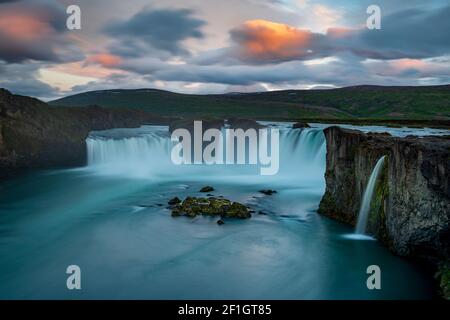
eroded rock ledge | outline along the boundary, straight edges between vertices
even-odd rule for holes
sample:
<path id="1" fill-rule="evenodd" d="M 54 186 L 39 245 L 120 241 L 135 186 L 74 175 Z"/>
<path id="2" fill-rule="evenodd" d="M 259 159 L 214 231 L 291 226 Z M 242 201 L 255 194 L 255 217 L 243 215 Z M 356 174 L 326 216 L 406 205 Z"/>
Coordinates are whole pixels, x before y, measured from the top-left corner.
<path id="1" fill-rule="evenodd" d="M 450 137 L 409 137 L 403 138 L 393 137 L 388 134 L 366 134 L 358 131 L 348 130 L 337 127 L 329 127 L 325 132 L 327 147 L 326 192 L 320 204 L 319 212 L 328 216 L 355 225 L 363 192 L 376 162 L 381 156 L 386 155 L 386 160 L 378 181 L 372 202 L 368 226 L 368 232 L 379 239 L 398 255 L 423 258 L 436 262 L 448 260 L 450 243 Z"/>

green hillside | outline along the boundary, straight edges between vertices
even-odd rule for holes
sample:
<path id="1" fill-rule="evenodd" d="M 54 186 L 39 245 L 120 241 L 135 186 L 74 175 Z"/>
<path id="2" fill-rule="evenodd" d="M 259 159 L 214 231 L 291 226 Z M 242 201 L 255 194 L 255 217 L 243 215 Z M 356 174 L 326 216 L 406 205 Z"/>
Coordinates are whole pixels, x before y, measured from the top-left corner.
<path id="1" fill-rule="evenodd" d="M 236 93 L 217 95 L 195 95 L 181 94 L 152 89 L 93 91 L 70 96 L 50 102 L 50 104 L 69 107 L 95 105 L 106 107 L 142 109 L 158 115 L 177 117 L 220 117 L 233 116 L 264 119 L 302 119 L 306 118 L 351 119 L 359 118 L 386 119 L 437 119 L 446 120 L 450 119 L 450 85 L 443 86 L 401 87 L 361 86 L 322 90 L 297 90 L 275 91 L 255 93 Z"/>

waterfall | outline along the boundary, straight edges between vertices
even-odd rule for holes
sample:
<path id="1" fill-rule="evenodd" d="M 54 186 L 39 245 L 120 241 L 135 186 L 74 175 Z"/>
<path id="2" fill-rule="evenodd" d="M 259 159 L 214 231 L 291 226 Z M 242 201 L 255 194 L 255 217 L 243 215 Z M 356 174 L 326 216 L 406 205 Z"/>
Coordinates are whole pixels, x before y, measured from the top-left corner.
<path id="1" fill-rule="evenodd" d="M 382 156 L 377 162 L 371 174 L 365 190 L 364 192 L 362 201 L 359 213 L 358 218 L 357 224 L 355 232 L 357 234 L 365 234 L 366 229 L 369 215 L 370 211 L 370 207 L 373 194 L 376 184 L 379 173 L 383 165 L 386 156 Z"/>
<path id="2" fill-rule="evenodd" d="M 167 126 L 143 126 L 137 129 L 116 129 L 92 132 L 86 140 L 88 160 L 88 169 L 95 173 L 111 175 L 122 175 L 134 178 L 164 178 L 181 176 L 185 179 L 195 179 L 199 177 L 213 177 L 223 179 L 241 179 L 244 183 L 264 178 L 259 177 L 259 165 L 185 165 L 177 166 L 171 162 L 170 154 L 173 144 L 170 140 L 170 135 Z M 322 128 L 314 128 L 296 129 L 281 127 L 280 132 L 279 154 L 280 168 L 276 178 L 280 178 L 301 181 L 319 181 L 323 185 L 323 177 L 325 170 L 326 143 Z"/>

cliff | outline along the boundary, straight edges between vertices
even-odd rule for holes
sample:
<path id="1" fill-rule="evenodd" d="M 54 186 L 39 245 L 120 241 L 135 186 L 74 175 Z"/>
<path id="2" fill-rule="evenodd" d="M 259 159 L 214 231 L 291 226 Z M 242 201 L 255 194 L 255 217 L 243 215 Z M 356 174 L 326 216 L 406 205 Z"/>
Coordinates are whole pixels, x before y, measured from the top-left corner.
<path id="1" fill-rule="evenodd" d="M 331 127 L 325 130 L 327 149 L 326 192 L 320 204 L 319 212 L 340 221 L 355 225 L 364 189 L 376 162 L 383 155 L 387 156 L 375 190 L 371 206 L 367 232 L 376 237 L 398 255 L 423 258 L 435 263 L 449 259 L 450 237 L 450 137 L 407 137 L 403 138 L 393 137 L 388 134 L 365 134 L 361 132 L 343 129 L 336 127 Z"/>
<path id="2" fill-rule="evenodd" d="M 52 107 L 41 101 L 33 98 L 14 95 L 5 89 L 0 89 L 0 178 L 12 175 L 25 169 L 38 168 L 77 166 L 83 165 L 86 160 L 86 153 L 85 140 L 90 131 L 106 129 L 117 127 L 137 127 L 145 123 L 168 123 L 167 119 L 155 116 L 141 110 L 113 110 L 95 106 L 78 108 L 64 108 Z"/>

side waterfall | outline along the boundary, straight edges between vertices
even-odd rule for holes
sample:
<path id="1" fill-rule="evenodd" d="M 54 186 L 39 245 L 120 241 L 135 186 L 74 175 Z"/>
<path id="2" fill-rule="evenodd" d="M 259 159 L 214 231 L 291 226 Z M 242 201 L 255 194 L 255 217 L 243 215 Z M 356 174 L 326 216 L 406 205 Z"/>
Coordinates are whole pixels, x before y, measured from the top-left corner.
<path id="1" fill-rule="evenodd" d="M 355 232 L 357 234 L 365 234 L 369 215 L 371 202 L 373 194 L 376 184 L 379 173 L 384 163 L 385 157 L 386 156 L 382 156 L 377 162 L 372 172 L 363 195 L 363 197 L 359 213 L 358 218 L 357 224 Z"/>

